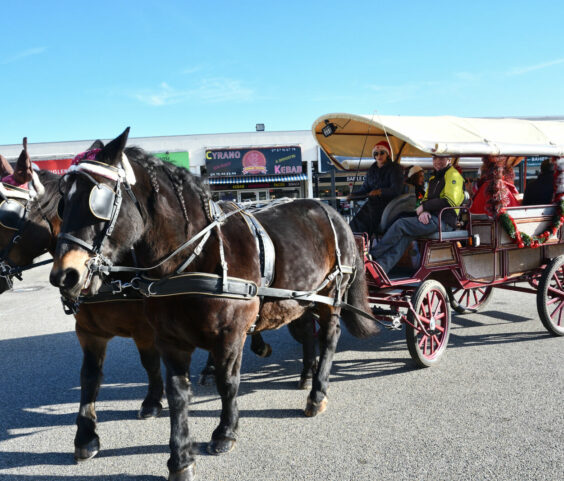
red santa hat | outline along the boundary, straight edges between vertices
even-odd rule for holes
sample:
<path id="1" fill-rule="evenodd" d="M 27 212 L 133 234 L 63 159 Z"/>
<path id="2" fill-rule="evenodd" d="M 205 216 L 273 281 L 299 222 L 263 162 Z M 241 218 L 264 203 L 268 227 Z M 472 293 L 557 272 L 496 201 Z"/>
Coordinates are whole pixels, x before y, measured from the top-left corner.
<path id="1" fill-rule="evenodd" d="M 383 140 L 374 145 L 373 149 L 372 150 L 372 154 L 373 158 L 375 154 L 376 153 L 381 150 L 383 150 L 387 151 L 389 157 L 390 156 L 391 158 L 391 148 L 388 142 L 384 140 Z"/>

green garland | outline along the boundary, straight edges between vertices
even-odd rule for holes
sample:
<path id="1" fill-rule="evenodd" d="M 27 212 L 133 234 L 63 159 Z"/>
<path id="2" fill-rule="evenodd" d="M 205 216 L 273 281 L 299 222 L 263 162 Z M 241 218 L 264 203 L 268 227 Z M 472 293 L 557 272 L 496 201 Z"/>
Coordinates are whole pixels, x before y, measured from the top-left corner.
<path id="1" fill-rule="evenodd" d="M 564 199 L 561 199 L 558 205 L 559 209 L 555 214 L 552 221 L 552 226 L 544 232 L 538 235 L 530 236 L 519 231 L 513 218 L 507 213 L 505 209 L 501 210 L 498 218 L 505 231 L 517 244 L 519 248 L 530 247 L 535 248 L 545 243 L 551 236 L 555 236 L 558 230 L 564 222 Z"/>

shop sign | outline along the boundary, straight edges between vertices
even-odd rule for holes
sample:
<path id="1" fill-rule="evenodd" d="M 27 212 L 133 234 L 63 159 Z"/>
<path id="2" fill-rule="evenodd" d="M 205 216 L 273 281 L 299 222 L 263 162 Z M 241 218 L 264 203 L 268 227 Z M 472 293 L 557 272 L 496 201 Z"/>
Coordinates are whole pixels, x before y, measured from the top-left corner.
<path id="1" fill-rule="evenodd" d="M 214 149 L 206 150 L 205 154 L 206 162 L 206 167 L 209 177 L 233 176 L 246 175 L 256 176 L 265 175 L 281 175 L 302 174 L 302 163 L 301 148 L 298 146 L 289 146 L 287 147 L 255 148 L 237 149 Z"/>
<path id="2" fill-rule="evenodd" d="M 342 182 L 351 183 L 360 182 L 364 182 L 365 178 L 365 175 L 355 175 L 357 176 L 352 175 L 354 176 L 336 176 L 335 178 L 335 182 L 337 183 Z M 319 182 L 322 183 L 331 183 L 331 177 L 319 177 Z"/>
<path id="3" fill-rule="evenodd" d="M 234 190 L 242 190 L 263 189 L 272 188 L 295 187 L 300 187 L 300 182 L 271 182 L 267 183 L 250 184 L 248 183 L 242 184 L 229 184 L 215 185 L 211 186 L 213 191 Z"/>
<path id="4" fill-rule="evenodd" d="M 65 174 L 70 166 L 74 158 L 64 158 L 62 159 L 36 160 L 32 160 L 39 168 L 43 170 L 47 170 L 56 174 L 61 175 Z"/>
<path id="5" fill-rule="evenodd" d="M 529 156 L 531 157 L 526 157 L 526 161 L 527 165 L 528 168 L 535 167 L 539 167 L 542 163 L 545 160 L 551 158 L 547 156 Z"/>
<path id="6" fill-rule="evenodd" d="M 189 153 L 186 151 L 180 151 L 176 152 L 163 152 L 153 153 L 154 156 L 159 158 L 165 161 L 184 168 L 189 170 Z"/>

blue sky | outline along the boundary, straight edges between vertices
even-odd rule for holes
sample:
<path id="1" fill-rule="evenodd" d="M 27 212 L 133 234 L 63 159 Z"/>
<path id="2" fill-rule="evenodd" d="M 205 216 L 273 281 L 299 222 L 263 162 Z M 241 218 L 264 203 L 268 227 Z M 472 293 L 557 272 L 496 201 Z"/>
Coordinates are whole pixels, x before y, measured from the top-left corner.
<path id="1" fill-rule="evenodd" d="M 255 131 L 255 123 L 264 123 L 267 130 L 307 130 L 318 116 L 331 112 L 415 115 L 514 116 L 564 115 L 564 2 L 558 1 L 371 1 L 232 1 L 122 0 L 88 2 L 72 1 L 2 0 L 0 22 L 0 144 L 16 144 L 26 135 L 31 143 L 116 137 L 129 124 L 132 137 L 167 135 Z"/>

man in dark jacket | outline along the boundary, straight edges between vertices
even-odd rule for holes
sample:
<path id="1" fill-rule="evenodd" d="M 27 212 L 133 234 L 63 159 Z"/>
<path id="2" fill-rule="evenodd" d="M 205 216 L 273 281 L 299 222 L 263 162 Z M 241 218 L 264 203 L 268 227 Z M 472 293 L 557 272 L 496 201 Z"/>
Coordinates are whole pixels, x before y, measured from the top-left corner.
<path id="1" fill-rule="evenodd" d="M 439 214 L 443 208 L 460 206 L 464 199 L 464 180 L 458 170 L 450 165 L 450 158 L 433 157 L 434 172 L 429 181 L 428 187 L 422 202 L 416 210 L 417 217 L 409 217 L 401 218 L 394 222 L 377 245 L 371 252 L 372 257 L 381 267 L 387 273 L 396 265 L 411 242 L 418 237 L 431 234 L 439 231 Z M 455 229 L 457 218 L 457 212 L 454 208 L 443 212 L 441 219 L 441 227 L 443 231 L 451 231 Z"/>
<path id="2" fill-rule="evenodd" d="M 384 209 L 391 200 L 402 193 L 404 181 L 401 166 L 397 163 L 392 161 L 391 156 L 391 149 L 389 143 L 385 141 L 381 141 L 374 146 L 372 154 L 376 161 L 372 165 L 368 171 L 364 182 L 360 189 L 349 195 L 348 200 L 368 195 L 368 200 L 366 203 L 352 220 L 349 225 L 354 232 L 366 232 L 370 235 L 377 233 L 378 229 Z"/>
<path id="3" fill-rule="evenodd" d="M 532 205 L 551 204 L 553 201 L 554 175 L 554 167 L 552 159 L 545 159 L 541 164 L 540 169 L 540 173 L 536 180 L 527 183 L 522 204 L 525 205 Z"/>

